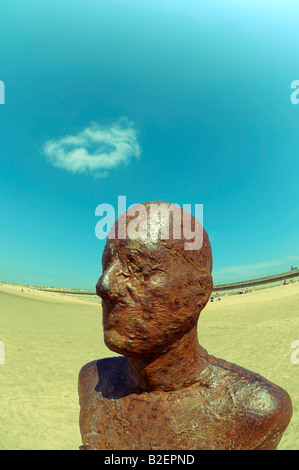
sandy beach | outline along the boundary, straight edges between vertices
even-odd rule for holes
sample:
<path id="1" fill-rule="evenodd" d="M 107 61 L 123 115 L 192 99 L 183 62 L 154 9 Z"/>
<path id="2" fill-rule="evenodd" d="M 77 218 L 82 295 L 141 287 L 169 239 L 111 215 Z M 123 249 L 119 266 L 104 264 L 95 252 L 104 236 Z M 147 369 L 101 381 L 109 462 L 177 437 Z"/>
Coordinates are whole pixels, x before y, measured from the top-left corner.
<path id="1" fill-rule="evenodd" d="M 86 363 L 92 360 L 115 355 L 104 346 L 101 321 L 101 302 L 96 296 L 80 296 L 40 291 L 33 288 L 14 285 L 0 284 L 0 340 L 5 344 L 5 363 L 0 365 L 0 392 L 1 406 L 0 449 L 42 450 L 46 449 L 77 450 L 81 442 L 78 422 L 79 410 L 77 383 L 79 370 Z M 221 301 L 210 302 L 202 313 L 198 326 L 199 342 L 212 354 L 254 371 L 286 389 L 291 397 L 294 409 L 293 418 L 279 446 L 279 450 L 299 450 L 299 365 L 291 363 L 291 343 L 299 338 L 299 282 L 292 284 L 253 291 L 244 295 L 223 296 Z"/>

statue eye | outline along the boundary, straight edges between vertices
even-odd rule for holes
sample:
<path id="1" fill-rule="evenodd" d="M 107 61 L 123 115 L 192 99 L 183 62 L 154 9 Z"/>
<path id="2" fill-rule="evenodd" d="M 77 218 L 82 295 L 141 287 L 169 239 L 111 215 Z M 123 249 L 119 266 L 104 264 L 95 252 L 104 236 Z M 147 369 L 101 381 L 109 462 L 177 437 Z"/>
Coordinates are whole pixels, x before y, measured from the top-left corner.
<path id="1" fill-rule="evenodd" d="M 113 259 L 112 253 L 109 251 L 104 251 L 102 258 L 102 265 L 104 269 L 107 269 L 110 265 L 112 263 Z"/>
<path id="2" fill-rule="evenodd" d="M 121 262 L 121 272 L 124 276 L 129 277 L 131 275 L 132 269 L 131 269 L 129 264 L 125 262 Z"/>

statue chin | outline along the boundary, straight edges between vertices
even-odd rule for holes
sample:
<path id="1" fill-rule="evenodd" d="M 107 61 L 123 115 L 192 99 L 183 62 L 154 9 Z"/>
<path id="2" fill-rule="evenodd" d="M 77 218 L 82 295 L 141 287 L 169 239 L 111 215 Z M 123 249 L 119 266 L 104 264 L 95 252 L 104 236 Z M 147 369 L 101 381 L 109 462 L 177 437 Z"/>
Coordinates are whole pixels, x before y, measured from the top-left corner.
<path id="1" fill-rule="evenodd" d="M 105 331 L 104 332 L 104 341 L 107 348 L 111 350 L 120 354 L 123 354 L 123 349 L 122 349 L 124 345 L 124 338 L 120 335 L 114 330 L 107 330 Z"/>
<path id="2" fill-rule="evenodd" d="M 137 358 L 143 357 L 151 353 L 152 351 L 147 342 L 141 339 L 129 337 L 122 334 L 113 329 L 108 330 L 104 331 L 104 341 L 107 348 L 116 353 L 122 355 L 126 356 L 129 358 Z"/>
<path id="3" fill-rule="evenodd" d="M 115 330 L 108 330 L 104 332 L 104 342 L 108 349 L 121 355 L 125 355 L 129 357 L 134 355 L 134 351 L 136 347 L 133 340 L 122 335 Z"/>

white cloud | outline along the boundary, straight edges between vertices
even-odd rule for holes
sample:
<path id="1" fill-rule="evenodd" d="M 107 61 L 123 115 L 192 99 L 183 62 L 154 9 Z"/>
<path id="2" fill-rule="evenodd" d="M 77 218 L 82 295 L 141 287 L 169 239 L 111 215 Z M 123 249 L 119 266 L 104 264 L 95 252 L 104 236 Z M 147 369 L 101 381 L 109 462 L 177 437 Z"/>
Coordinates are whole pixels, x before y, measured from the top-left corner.
<path id="1" fill-rule="evenodd" d="M 86 173 L 91 174 L 96 177 L 103 177 L 107 176 L 109 171 L 116 168 L 122 164 L 126 165 L 130 162 L 132 158 L 138 158 L 141 153 L 141 148 L 138 142 L 137 132 L 132 122 L 125 118 L 123 118 L 107 126 L 104 126 L 93 122 L 91 125 L 75 135 L 68 135 L 56 140 L 49 140 L 44 144 L 43 151 L 51 163 L 56 167 L 64 169 L 74 173 Z"/>

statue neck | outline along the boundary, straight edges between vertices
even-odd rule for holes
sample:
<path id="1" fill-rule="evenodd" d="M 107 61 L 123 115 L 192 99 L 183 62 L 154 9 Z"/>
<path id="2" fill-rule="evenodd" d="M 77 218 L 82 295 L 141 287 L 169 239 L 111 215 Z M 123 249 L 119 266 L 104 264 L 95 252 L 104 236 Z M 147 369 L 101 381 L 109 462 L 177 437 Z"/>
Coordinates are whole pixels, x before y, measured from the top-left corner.
<path id="1" fill-rule="evenodd" d="M 207 365 L 208 354 L 204 348 L 200 346 L 197 336 L 197 324 L 193 329 L 188 332 L 162 354 L 152 357 L 144 359 L 129 358 L 130 376 L 137 388 L 144 391 L 150 391 L 161 390 L 165 391 L 176 390 L 192 385 L 200 380 L 200 375 Z"/>

